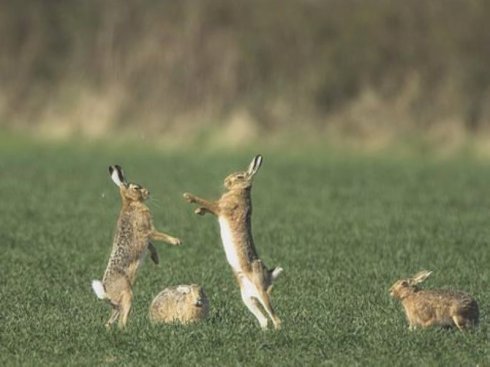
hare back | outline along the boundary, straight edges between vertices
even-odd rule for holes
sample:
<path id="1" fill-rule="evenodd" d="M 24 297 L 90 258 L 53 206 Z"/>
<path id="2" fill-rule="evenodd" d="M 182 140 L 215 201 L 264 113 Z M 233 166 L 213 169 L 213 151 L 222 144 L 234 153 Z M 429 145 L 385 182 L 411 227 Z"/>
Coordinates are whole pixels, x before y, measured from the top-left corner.
<path id="1" fill-rule="evenodd" d="M 149 218 L 138 211 L 132 210 L 121 213 L 117 225 L 114 236 L 110 264 L 119 264 L 122 268 L 126 267 L 131 263 L 137 260 L 141 257 L 141 253 L 147 249 L 150 238 L 151 230 L 151 223 Z"/>
<path id="2" fill-rule="evenodd" d="M 203 289 L 197 285 L 183 285 L 166 288 L 155 297 L 150 305 L 149 314 L 151 321 L 156 322 L 170 322 L 177 321 L 184 323 L 201 320 L 207 317 L 209 309 L 209 302 Z"/>
<path id="3" fill-rule="evenodd" d="M 441 322 L 452 324 L 452 316 L 459 316 L 477 321 L 479 317 L 479 311 L 477 302 L 468 294 L 460 291 L 444 290 L 423 290 L 415 293 L 413 297 L 409 297 L 406 301 L 406 307 L 408 312 L 415 312 L 421 316 L 433 317 Z"/>
<path id="4" fill-rule="evenodd" d="M 141 242 L 139 246 L 143 247 L 147 243 L 152 230 L 151 217 L 149 210 L 144 206 L 132 206 L 127 210 L 122 210 L 118 220 L 114 237 L 114 246 L 130 246 L 136 242 Z"/>
<path id="5" fill-rule="evenodd" d="M 422 290 L 415 293 L 416 299 L 423 299 L 435 305 L 439 305 L 441 307 L 453 308 L 455 307 L 463 309 L 466 308 L 473 308 L 476 304 L 476 302 L 472 296 L 465 292 L 459 291 L 441 289 L 439 290 Z"/>
<path id="6" fill-rule="evenodd" d="M 153 301 L 154 303 L 165 302 L 185 303 L 195 301 L 201 297 L 205 296 L 204 292 L 202 288 L 194 284 L 190 285 L 182 285 L 170 287 L 166 288 L 162 291 L 155 297 Z"/>
<path id="7" fill-rule="evenodd" d="M 103 282 L 109 279 L 114 274 L 124 274 L 129 280 L 130 284 L 134 283 L 136 273 L 143 259 L 149 244 L 149 236 L 146 231 L 139 229 L 131 219 L 131 216 L 122 216 L 118 222 L 118 226 L 114 236 L 112 252 L 104 275 Z"/>

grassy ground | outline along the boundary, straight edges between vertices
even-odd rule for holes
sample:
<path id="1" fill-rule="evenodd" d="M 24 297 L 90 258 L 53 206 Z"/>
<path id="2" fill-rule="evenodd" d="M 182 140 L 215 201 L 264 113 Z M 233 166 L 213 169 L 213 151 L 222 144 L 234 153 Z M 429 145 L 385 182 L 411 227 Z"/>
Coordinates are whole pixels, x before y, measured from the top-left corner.
<path id="1" fill-rule="evenodd" d="M 490 365 L 489 337 L 490 225 L 490 166 L 486 163 L 464 160 L 443 161 L 411 159 L 351 157 L 327 154 L 266 154 L 254 188 L 254 233 L 259 252 L 268 266 L 280 265 L 286 270 L 274 288 L 273 302 L 283 322 L 283 330 L 262 332 L 251 314 L 246 311 L 221 248 L 217 223 L 210 217 L 197 217 L 180 196 L 186 190 L 205 197 L 218 197 L 224 175 L 238 168 L 245 168 L 253 154 L 168 154 L 129 149 L 53 148 L 6 143 L 0 147 L 0 234 L 2 250 L 0 261 L 0 365 L 41 365 L 278 366 L 321 365 L 344 366 Z M 119 208 L 119 194 L 107 175 L 108 164 L 121 163 L 130 179 L 147 186 L 154 195 L 150 203 L 157 227 L 186 241 L 180 249 L 157 243 L 162 263 L 157 268 L 149 260 L 141 267 L 135 289 L 135 303 L 126 332 L 107 332 L 103 326 L 109 314 L 109 306 L 96 299 L 89 285 L 92 279 L 101 278 L 110 252 L 112 234 Z M 435 271 L 426 287 L 453 287 L 466 290 L 476 296 L 481 306 L 481 328 L 469 333 L 437 329 L 409 332 L 400 305 L 390 299 L 387 290 L 396 279 L 425 268 Z M 211 301 L 210 319 L 196 326 L 151 326 L 146 315 L 151 300 L 164 286 L 196 282 L 204 286 Z"/>

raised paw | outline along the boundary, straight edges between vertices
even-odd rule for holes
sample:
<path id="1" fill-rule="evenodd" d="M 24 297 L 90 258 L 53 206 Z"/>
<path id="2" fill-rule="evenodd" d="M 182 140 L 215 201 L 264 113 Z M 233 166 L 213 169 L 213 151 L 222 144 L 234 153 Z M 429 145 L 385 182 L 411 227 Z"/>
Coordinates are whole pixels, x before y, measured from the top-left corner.
<path id="1" fill-rule="evenodd" d="M 276 330 L 280 330 L 282 327 L 282 321 L 280 319 L 276 318 L 277 319 L 273 320 L 274 327 Z"/>
<path id="2" fill-rule="evenodd" d="M 179 246 L 183 243 L 182 242 L 179 238 L 172 238 L 171 243 L 172 245 Z"/>
<path id="3" fill-rule="evenodd" d="M 200 215 L 201 215 L 201 216 L 206 214 L 206 209 L 202 207 L 198 207 L 200 208 L 196 208 L 194 212 L 195 214 Z"/>
<path id="4" fill-rule="evenodd" d="M 186 201 L 190 203 L 195 203 L 195 198 L 192 194 L 188 193 L 184 193 L 183 196 Z"/>

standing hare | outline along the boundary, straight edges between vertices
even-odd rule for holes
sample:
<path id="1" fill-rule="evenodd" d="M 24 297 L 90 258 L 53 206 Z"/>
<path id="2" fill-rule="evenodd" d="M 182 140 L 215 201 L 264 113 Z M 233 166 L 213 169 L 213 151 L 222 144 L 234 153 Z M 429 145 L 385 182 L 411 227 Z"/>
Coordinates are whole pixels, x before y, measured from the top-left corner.
<path id="1" fill-rule="evenodd" d="M 113 181 L 120 189 L 122 204 L 113 241 L 112 252 L 105 272 L 102 281 L 96 280 L 92 281 L 92 287 L 98 298 L 108 300 L 113 308 L 111 316 L 105 326 L 109 328 L 117 319 L 120 328 L 124 328 L 131 308 L 132 298 L 132 289 L 138 268 L 147 249 L 149 250 L 152 260 L 158 264 L 158 255 L 155 248 L 149 240 L 159 240 L 174 245 L 180 245 L 181 241 L 179 239 L 158 231 L 154 228 L 150 211 L 144 202 L 149 196 L 149 191 L 142 186 L 132 183 L 127 183 L 120 165 L 109 166 L 109 172 Z"/>
<path id="2" fill-rule="evenodd" d="M 234 173 L 225 178 L 224 183 L 226 191 L 218 201 L 208 201 L 188 193 L 184 193 L 184 198 L 190 203 L 195 203 L 200 206 L 195 210 L 196 214 L 203 215 L 207 213 L 215 215 L 218 219 L 220 227 L 221 237 L 227 260 L 231 266 L 240 288 L 242 300 L 256 318 L 263 329 L 267 328 L 268 321 L 266 314 L 270 317 L 275 328 L 280 329 L 281 321 L 276 315 L 269 300 L 273 282 L 283 270 L 279 267 L 268 270 L 257 254 L 252 236 L 251 219 L 252 210 L 251 193 L 253 179 L 262 163 L 262 157 L 258 154 L 250 164 L 247 171 Z"/>
<path id="3" fill-rule="evenodd" d="M 390 293 L 393 298 L 400 300 L 405 310 L 406 315 L 411 331 L 418 326 L 424 327 L 435 326 L 456 326 L 460 331 L 469 327 L 477 326 L 479 322 L 479 310 L 477 302 L 469 294 L 459 291 L 446 290 L 442 289 L 422 290 L 417 286 L 430 276 L 431 272 L 425 270 L 420 272 L 408 279 L 398 280 L 390 289 Z"/>
<path id="4" fill-rule="evenodd" d="M 149 309 L 149 314 L 150 320 L 154 323 L 167 323 L 178 322 L 183 324 L 187 324 L 203 320 L 208 316 L 209 310 L 209 302 L 207 297 L 203 288 L 195 284 L 189 285 L 181 285 L 166 288 L 157 295 L 153 300 Z"/>

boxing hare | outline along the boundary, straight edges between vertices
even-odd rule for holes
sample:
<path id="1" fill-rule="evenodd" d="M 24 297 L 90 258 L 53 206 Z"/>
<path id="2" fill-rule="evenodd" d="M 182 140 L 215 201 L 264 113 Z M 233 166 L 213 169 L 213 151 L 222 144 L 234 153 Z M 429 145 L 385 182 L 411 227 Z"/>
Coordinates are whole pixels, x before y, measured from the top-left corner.
<path id="1" fill-rule="evenodd" d="M 411 331 L 418 326 L 424 327 L 435 326 L 456 326 L 459 330 L 478 325 L 479 319 L 479 310 L 477 302 L 469 295 L 464 292 L 440 289 L 422 290 L 417 286 L 423 281 L 428 278 L 431 272 L 425 270 L 420 272 L 408 279 L 398 280 L 390 289 L 390 293 L 393 298 L 400 300 L 405 310 L 406 315 Z"/>
<path id="2" fill-rule="evenodd" d="M 122 204 L 113 241 L 112 252 L 105 272 L 102 281 L 96 280 L 92 281 L 92 287 L 98 298 L 108 300 L 113 308 L 112 313 L 105 326 L 109 328 L 117 319 L 120 328 L 124 328 L 131 308 L 132 298 L 132 289 L 135 279 L 137 270 L 142 260 L 146 250 L 149 250 L 153 261 L 158 264 L 158 255 L 150 240 L 158 240 L 174 245 L 180 245 L 181 241 L 179 239 L 158 231 L 154 228 L 150 211 L 144 202 L 149 196 L 149 191 L 140 185 L 126 182 L 123 172 L 119 165 L 109 166 L 109 172 L 114 183 L 119 187 Z"/>
<path id="3" fill-rule="evenodd" d="M 275 328 L 279 329 L 282 321 L 276 316 L 270 301 L 270 293 L 273 282 L 284 269 L 278 267 L 268 270 L 258 256 L 252 236 L 251 219 L 252 210 L 251 193 L 253 178 L 262 164 L 262 157 L 258 154 L 250 164 L 247 171 L 234 173 L 225 178 L 224 183 L 226 191 L 218 201 L 208 201 L 188 193 L 184 193 L 184 198 L 190 203 L 196 203 L 199 207 L 195 210 L 196 214 L 202 215 L 208 213 L 215 215 L 218 219 L 220 227 L 221 237 L 227 260 L 233 271 L 239 285 L 243 302 L 256 318 L 263 329 L 267 328 L 268 321 L 266 314 L 270 317 Z"/>

